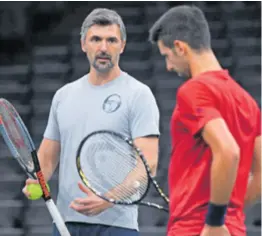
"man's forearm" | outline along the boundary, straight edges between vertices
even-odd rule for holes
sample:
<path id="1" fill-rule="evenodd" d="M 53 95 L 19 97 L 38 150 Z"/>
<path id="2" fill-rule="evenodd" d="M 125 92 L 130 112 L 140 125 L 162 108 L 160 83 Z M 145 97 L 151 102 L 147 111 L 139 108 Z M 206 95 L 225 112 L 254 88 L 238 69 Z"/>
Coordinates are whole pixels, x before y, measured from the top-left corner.
<path id="1" fill-rule="evenodd" d="M 249 181 L 247 190 L 245 198 L 245 206 L 252 204 L 260 198 L 261 194 L 261 136 L 260 136 L 255 139 L 255 141 L 254 150 L 252 168 L 251 171 L 252 172 L 252 176 L 251 176 Z"/>
<path id="2" fill-rule="evenodd" d="M 212 227 L 218 227 L 222 226 L 225 222 L 225 217 L 227 209 L 228 204 L 230 200 L 231 194 L 234 187 L 237 175 L 239 163 L 240 155 L 240 149 L 236 141 L 233 136 L 230 132 L 225 121 L 221 118 L 210 120 L 207 124 L 206 124 L 202 132 L 202 135 L 205 141 L 210 147 L 213 155 L 211 164 L 210 177 L 210 196 L 206 218 L 205 223 Z"/>
<path id="3" fill-rule="evenodd" d="M 220 205 L 224 205 L 228 204 L 235 182 L 237 174 L 239 161 L 239 156 L 237 155 L 219 153 L 217 154 L 213 154 L 215 155 L 212 162 L 211 169 L 211 194 L 210 201 L 213 203 Z"/>
<path id="4" fill-rule="evenodd" d="M 47 139 L 43 139 L 43 140 L 37 153 L 38 157 L 38 158 L 42 172 L 46 181 L 49 181 L 51 178 L 58 164 L 59 160 L 60 147 L 60 143 L 59 142 Z"/>
<path id="5" fill-rule="evenodd" d="M 58 163 L 50 161 L 48 158 L 44 158 L 43 155 L 39 154 L 41 155 L 38 154 L 38 157 L 41 169 L 42 172 L 47 183 L 50 180 L 56 168 Z"/>
<path id="6" fill-rule="evenodd" d="M 245 198 L 245 206 L 251 205 L 255 203 L 259 198 L 260 200 L 261 194 L 261 174 L 259 173 L 255 173 L 257 174 L 252 175 L 248 184 L 247 190 Z"/>

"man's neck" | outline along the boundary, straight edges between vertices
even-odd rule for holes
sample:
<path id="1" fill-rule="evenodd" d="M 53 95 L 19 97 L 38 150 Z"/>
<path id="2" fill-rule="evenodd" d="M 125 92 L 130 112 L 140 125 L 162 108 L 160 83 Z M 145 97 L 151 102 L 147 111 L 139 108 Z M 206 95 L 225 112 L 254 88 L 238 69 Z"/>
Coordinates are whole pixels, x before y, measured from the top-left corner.
<path id="1" fill-rule="evenodd" d="M 194 77 L 202 73 L 210 71 L 217 71 L 222 70 L 222 68 L 214 54 L 211 50 L 210 51 L 206 51 L 199 54 L 192 54 L 190 58 L 190 68 L 192 77 Z"/>
<path id="2" fill-rule="evenodd" d="M 107 83 L 115 79 L 120 76 L 121 72 L 120 68 L 119 67 L 115 67 L 117 68 L 114 68 L 107 73 L 100 73 L 98 72 L 93 68 L 90 69 L 89 78 L 89 82 L 94 85 L 102 85 Z"/>

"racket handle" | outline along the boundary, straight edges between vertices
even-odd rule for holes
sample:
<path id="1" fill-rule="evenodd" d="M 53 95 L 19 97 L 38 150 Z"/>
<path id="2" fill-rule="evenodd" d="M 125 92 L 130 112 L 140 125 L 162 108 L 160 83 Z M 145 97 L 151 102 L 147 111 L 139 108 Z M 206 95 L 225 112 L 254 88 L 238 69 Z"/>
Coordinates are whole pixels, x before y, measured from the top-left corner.
<path id="1" fill-rule="evenodd" d="M 60 214 L 57 208 L 52 199 L 50 199 L 46 201 L 46 205 L 48 209 L 50 214 L 52 217 L 61 236 L 71 236 L 65 224 L 63 219 Z"/>

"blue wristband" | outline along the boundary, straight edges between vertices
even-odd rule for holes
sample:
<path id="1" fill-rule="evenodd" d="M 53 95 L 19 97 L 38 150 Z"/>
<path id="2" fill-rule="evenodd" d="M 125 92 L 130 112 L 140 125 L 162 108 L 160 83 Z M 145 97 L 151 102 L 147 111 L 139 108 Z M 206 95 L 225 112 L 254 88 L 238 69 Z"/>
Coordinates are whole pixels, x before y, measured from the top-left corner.
<path id="1" fill-rule="evenodd" d="M 206 217 L 206 224 L 212 226 L 222 226 L 224 224 L 225 220 L 225 216 L 227 209 L 227 205 L 218 205 L 210 202 L 208 206 L 208 211 Z"/>

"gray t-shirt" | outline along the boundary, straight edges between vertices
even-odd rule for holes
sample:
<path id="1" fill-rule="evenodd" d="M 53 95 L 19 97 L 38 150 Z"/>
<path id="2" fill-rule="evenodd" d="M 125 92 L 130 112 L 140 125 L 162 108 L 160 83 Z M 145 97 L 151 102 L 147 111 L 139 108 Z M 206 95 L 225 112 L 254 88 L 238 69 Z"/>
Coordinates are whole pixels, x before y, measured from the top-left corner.
<path id="1" fill-rule="evenodd" d="M 76 169 L 76 153 L 78 146 L 83 138 L 91 132 L 104 129 L 115 131 L 133 139 L 148 135 L 159 135 L 159 111 L 154 97 L 149 87 L 138 81 L 125 72 L 121 72 L 121 75 L 115 79 L 103 85 L 97 86 L 91 84 L 88 80 L 88 74 L 74 82 L 67 84 L 57 91 L 53 99 L 48 122 L 44 135 L 45 138 L 61 142 L 61 149 L 59 169 L 59 189 L 57 201 L 57 205 L 65 221 L 110 225 L 134 229 L 138 229 L 138 211 L 137 206 L 126 206 L 116 205 L 95 216 L 86 216 L 75 211 L 69 207 L 70 202 L 76 198 L 81 197 L 86 197 L 88 196 L 79 190 L 77 183 L 81 181 Z"/>

